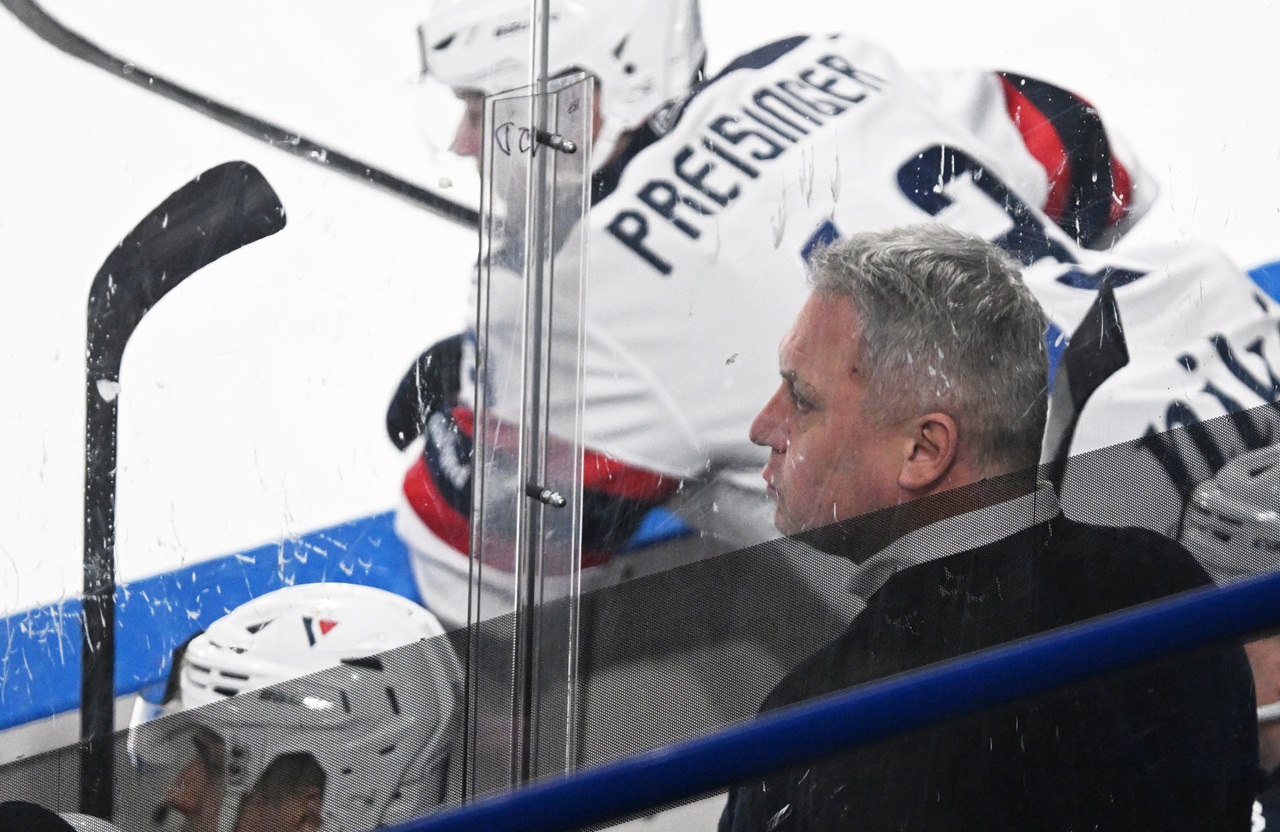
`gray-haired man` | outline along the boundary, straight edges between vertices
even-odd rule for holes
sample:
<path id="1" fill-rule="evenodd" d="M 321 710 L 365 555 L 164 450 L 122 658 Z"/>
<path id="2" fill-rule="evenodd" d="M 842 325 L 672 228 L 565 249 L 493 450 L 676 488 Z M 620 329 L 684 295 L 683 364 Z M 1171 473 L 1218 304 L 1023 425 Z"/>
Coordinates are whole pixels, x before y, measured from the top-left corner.
<path id="1" fill-rule="evenodd" d="M 845 632 L 790 673 L 768 696 L 762 709 L 776 708 L 1208 584 L 1206 574 L 1179 545 L 1146 530 L 1091 527 L 1063 517 L 1051 486 L 1037 481 L 1035 468 L 1045 419 L 1046 364 L 1041 310 L 1008 259 L 986 241 L 939 226 L 921 226 L 853 236 L 813 258 L 813 292 L 779 350 L 782 383 L 752 426 L 752 439 L 773 451 L 763 474 L 776 501 L 778 528 L 863 564 L 855 588 L 867 604 Z M 1132 671 L 916 733 L 733 790 L 721 829 L 743 830 L 928 829 L 1247 829 L 1256 761 L 1249 669 L 1240 648 L 1223 648 Z"/>

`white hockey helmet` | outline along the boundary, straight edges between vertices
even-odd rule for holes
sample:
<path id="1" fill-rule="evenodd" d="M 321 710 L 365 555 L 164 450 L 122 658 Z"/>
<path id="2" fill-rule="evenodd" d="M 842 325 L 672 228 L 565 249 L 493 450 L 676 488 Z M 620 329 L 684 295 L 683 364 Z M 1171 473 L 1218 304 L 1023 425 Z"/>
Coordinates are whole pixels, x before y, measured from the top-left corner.
<path id="1" fill-rule="evenodd" d="M 1223 466 L 1215 476 L 1197 486 L 1188 504 L 1180 542 L 1197 558 L 1216 583 L 1223 584 L 1280 569 L 1280 444 L 1274 444 L 1237 456 Z"/>
<path id="2" fill-rule="evenodd" d="M 321 814 L 326 832 L 364 830 L 417 817 L 444 800 L 450 762 L 457 736 L 461 675 L 457 659 L 438 622 L 427 610 L 390 592 L 356 585 L 326 583 L 301 585 L 271 592 L 236 608 L 190 642 L 178 668 L 177 700 L 137 704 L 128 744 L 135 763 L 156 764 L 175 770 L 189 760 L 196 732 L 212 733 L 219 745 L 213 764 L 223 789 L 218 829 L 233 830 L 239 809 L 269 766 L 284 755 L 310 755 L 325 773 Z"/>
<path id="3" fill-rule="evenodd" d="M 602 122 L 594 159 L 603 164 L 620 136 L 638 126 L 666 101 L 687 91 L 697 79 L 706 58 L 697 0 L 639 0 L 625 4 L 595 0 L 550 0 L 548 73 L 553 77 L 571 70 L 584 70 L 598 79 Z M 530 6 L 527 0 L 437 0 L 421 30 L 424 73 L 458 91 L 475 91 L 490 95 L 530 85 Z"/>

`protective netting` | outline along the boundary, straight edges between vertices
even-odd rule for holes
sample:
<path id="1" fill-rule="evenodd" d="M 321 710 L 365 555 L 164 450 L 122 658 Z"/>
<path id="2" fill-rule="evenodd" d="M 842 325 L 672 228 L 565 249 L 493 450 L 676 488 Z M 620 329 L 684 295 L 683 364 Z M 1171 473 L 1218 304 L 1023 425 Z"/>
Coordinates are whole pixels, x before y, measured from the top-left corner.
<path id="1" fill-rule="evenodd" d="M 1051 467 L 1011 475 L 807 533 L 721 554 L 716 539 L 692 536 L 665 543 L 693 562 L 583 595 L 578 685 L 578 767 L 590 766 L 705 734 L 771 710 L 1208 584 L 1208 578 L 1170 539 L 1179 538 L 1222 580 L 1277 568 L 1276 409 L 1270 406 L 1074 457 L 1066 467 L 1062 519 L 1039 482 L 1062 474 Z M 924 826 L 939 805 L 999 824 L 1020 818 L 1067 817 L 1089 802 L 1121 806 L 1119 818 L 1140 802 L 1158 818 L 1186 812 L 1231 819 L 1251 800 L 1256 769 L 1256 720 L 1248 668 L 1240 649 L 1225 647 L 1134 670 L 881 743 L 841 758 L 737 789 L 733 798 L 743 828 L 802 828 L 801 817 L 840 823 L 866 811 Z M 335 828 L 363 828 L 427 812 L 460 799 L 460 744 L 469 742 L 482 762 L 486 743 L 502 750 L 514 728 L 509 693 L 478 675 L 468 697 L 457 689 L 473 639 L 507 645 L 511 621 L 499 617 L 463 630 L 202 708 L 164 717 L 116 738 L 116 822 L 132 832 L 177 827 L 184 815 L 173 806 L 193 760 L 241 792 L 239 802 L 216 801 L 221 812 L 246 812 L 261 773 L 282 753 L 312 755 L 322 768 L 323 811 Z M 25 799 L 74 810 L 79 772 L 75 746 L 12 763 L 0 770 L 0 799 Z M 976 805 L 972 796 L 1011 782 L 1024 783 L 1029 798 Z M 1154 526 L 1161 533 L 1100 531 L 1079 525 L 1098 520 Z M 176 741 L 147 763 L 147 729 Z M 307 766 L 274 780 L 278 789 L 301 789 Z M 1073 777 L 1047 792 L 1044 783 L 1068 764 Z M 1197 484 L 1172 482 L 1170 470 L 1199 471 Z M 1176 448 L 1180 469 L 1166 464 Z M 843 793 L 856 780 L 857 800 Z"/>

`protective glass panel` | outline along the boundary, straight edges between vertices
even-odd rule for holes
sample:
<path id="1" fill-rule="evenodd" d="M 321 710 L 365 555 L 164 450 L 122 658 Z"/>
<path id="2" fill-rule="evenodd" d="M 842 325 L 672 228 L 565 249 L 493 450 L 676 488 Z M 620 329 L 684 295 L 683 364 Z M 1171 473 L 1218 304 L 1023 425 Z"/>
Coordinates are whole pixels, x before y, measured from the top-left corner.
<path id="1" fill-rule="evenodd" d="M 1223 583 L 1276 570 L 1274 510 L 1260 508 L 1277 476 L 1275 446 L 1239 455 L 1185 501 L 1166 497 L 1167 472 L 1133 463 L 1152 443 L 1190 466 L 1196 446 L 1236 447 L 1243 433 L 1274 426 L 1275 410 L 1266 407 L 1072 458 L 1067 467 L 1077 499 L 1066 518 L 1041 519 L 1054 510 L 1031 489 L 1061 473 L 1059 466 L 1046 466 L 711 559 L 584 596 L 584 619 L 605 610 L 599 638 L 583 658 L 584 754 L 594 764 L 702 735 L 721 727 L 975 653 L 1210 585 L 1192 556 Z M 827 754 L 783 774 L 735 786 L 730 829 L 965 828 L 980 824 L 1034 829 L 1074 817 L 1074 825 L 1127 828 L 1146 816 L 1242 827 L 1252 813 L 1275 812 L 1274 779 L 1258 780 L 1257 771 L 1275 772 L 1276 638 L 1263 632 L 1247 645 L 1220 645 L 1078 684 L 832 757 Z M 1183 550 L 1151 532 L 1094 525 L 1116 514 L 1115 494 L 1134 515 L 1181 516 Z M 717 819 L 727 800 L 724 796 L 629 821 L 624 829 L 677 829 L 690 816 Z M 972 680 L 935 701 L 923 697 L 910 711 L 881 699 L 884 720 L 911 720 L 970 697 Z M 1032 680 L 1047 668 L 1026 662 L 1014 676 Z M 869 711 L 861 724 L 874 734 L 881 722 Z M 661 622 L 642 616 L 660 606 Z"/>
<path id="2" fill-rule="evenodd" d="M 1204 574 L 1165 538 L 1132 530 L 1085 529 L 1089 511 L 1040 523 L 1029 485 L 1056 474 L 1053 465 L 651 575 L 583 595 L 581 616 L 594 624 L 580 660 L 578 766 L 594 765 L 700 736 L 755 716 L 1019 639 L 1204 586 Z M 822 761 L 762 787 L 745 783 L 743 824 L 809 817 L 829 818 L 891 808 L 884 822 L 930 810 L 930 801 L 918 799 L 922 784 L 948 789 L 947 799 L 965 810 L 1018 816 L 1066 806 L 1165 812 L 1164 796 L 1177 795 L 1176 812 L 1195 794 L 1195 808 L 1229 820 L 1250 809 L 1257 767 L 1274 765 L 1274 708 L 1264 692 L 1256 699 L 1245 653 L 1229 645 L 1120 674 L 1115 683 L 1089 683 L 947 726 L 943 731 L 881 741 L 854 756 L 881 781 L 869 810 L 865 790 L 841 798 L 848 775 L 840 762 Z M 365 740 L 370 727 L 328 718 L 373 703 L 402 740 L 422 732 L 397 723 L 430 706 L 438 721 L 460 714 L 464 695 L 448 690 L 462 674 L 454 656 L 475 655 L 468 642 L 498 633 L 483 626 L 406 653 L 383 654 L 376 664 L 353 657 L 343 668 L 198 712 L 223 714 L 219 737 L 263 734 L 250 744 L 268 762 L 296 745 L 291 714 L 306 713 L 343 742 L 343 763 L 372 759 L 359 776 L 370 777 L 383 753 Z M 1200 489 L 1184 523 L 1184 541 L 1202 561 L 1236 573 L 1274 570 L 1275 519 L 1266 512 L 1242 513 L 1222 496 L 1240 495 L 1239 480 L 1265 491 L 1278 466 L 1254 453 Z M 3 771 L 1 794 L 57 804 L 75 784 L 75 749 L 14 764 Z M 201 737 L 181 735 L 179 744 L 147 743 L 139 732 L 117 738 L 119 770 L 130 771 L 131 754 L 164 766 L 171 787 L 199 748 Z M 1072 474 L 1105 493 L 1138 445 L 1125 444 L 1071 459 Z M 122 776 L 121 819 L 153 815 L 164 784 Z M 885 574 L 882 554 L 907 531 L 934 552 L 962 550 Z M 973 810 L 971 787 L 1022 796 L 1006 782 L 1033 775 L 1059 790 L 1042 802 L 986 799 Z M 1248 655 L 1260 680 L 1274 679 L 1278 665 L 1274 637 L 1261 634 Z M 1160 473 L 1135 474 L 1132 507 L 1158 512 Z M 140 724 L 186 725 L 167 712 L 162 691 L 139 704 Z M 1198 425 L 1201 438 L 1229 447 L 1243 422 L 1227 418 Z M 1156 437 L 1188 452 L 1186 431 Z M 1268 408 L 1246 414 L 1260 427 L 1276 415 Z M 185 665 L 205 680 L 212 669 L 189 657 Z M 716 799 L 682 811 L 714 815 Z M 801 800 L 773 805 L 771 795 L 797 793 Z M 1028 530 L 992 542 L 1010 523 Z M 262 708 L 286 708 L 285 717 L 264 718 Z M 219 684 L 243 685 L 231 667 Z M 394 701 L 381 687 L 407 685 Z M 305 640 L 310 626 L 300 619 L 294 635 Z M 1062 772 L 1065 747 L 1076 761 Z M 895 776 L 919 766 L 924 777 Z M 1011 493 L 1023 509 L 1008 513 Z M 164 751 L 181 746 L 187 757 Z"/>
<path id="3" fill-rule="evenodd" d="M 1265 431 L 1275 424 L 1276 410 L 1266 407 L 1073 457 L 1067 467 L 1067 518 L 1050 521 L 1055 503 L 1043 489 L 1062 469 L 1052 465 L 714 557 L 583 595 L 582 762 L 593 765 L 683 740 L 753 717 L 785 678 L 821 656 L 853 684 L 1208 585 L 1200 565 L 1221 584 L 1278 570 L 1275 479 L 1280 474 L 1275 446 L 1243 454 L 1196 488 L 1189 502 L 1173 491 L 1162 466 L 1134 464 L 1153 447 L 1166 449 L 1165 459 L 1192 466 L 1196 446 L 1239 447 L 1241 431 Z M 1148 531 L 1111 532 L 1109 521 L 1122 507 L 1135 516 L 1175 517 L 1185 551 Z M 1276 660 L 1263 660 L 1259 651 L 1259 690 L 1271 690 Z M 918 631 L 939 638 L 927 648 L 902 642 Z M 1105 527 L 1086 534 L 1076 523 Z M 1260 705 L 1280 697 L 1260 693 Z"/>
<path id="4" fill-rule="evenodd" d="M 572 768 L 574 759 L 578 621 L 578 577 L 581 560 L 581 437 L 582 313 L 586 287 L 582 272 L 592 104 L 592 81 L 580 75 L 555 80 L 543 96 L 520 91 L 486 101 L 485 198 L 476 357 L 476 479 L 473 518 L 470 619 L 479 626 L 470 661 L 472 720 L 468 727 L 469 794 L 480 794 Z"/>
<path id="5" fill-rule="evenodd" d="M 375 14 L 343 4 L 281 4 L 270 9 L 126 3 L 107 16 L 91 3 L 6 2 L 0 14 L 0 61 L 11 78 L 26 74 L 32 83 L 0 87 L 3 109 L 32 128 L 4 146 L 26 162 L 3 175 L 0 272 L 25 276 L 4 308 L 6 386 L 21 392 L 22 408 L 7 412 L 3 454 L 10 466 L 0 559 L 0 634 L 6 662 L 23 673 L 0 672 L 0 763 L 28 758 L 95 734 L 83 779 L 74 760 L 60 777 L 21 782 L 30 797 L 100 812 L 113 795 L 109 727 L 127 725 L 133 693 L 166 679 L 173 649 L 250 598 L 302 583 L 369 584 L 420 602 L 407 544 L 396 531 L 397 495 L 422 454 L 423 413 L 396 407 L 406 373 L 425 346 L 473 326 L 479 180 L 475 155 L 446 152 L 465 113 L 432 60 L 424 80 L 417 25 L 429 11 L 421 4 L 388 5 Z M 529 49 L 529 10 L 521 7 L 508 19 L 521 25 L 503 44 L 522 55 Z M 443 138 L 423 137 L 416 121 L 425 111 Z M 481 61 L 493 46 L 472 42 L 470 55 Z"/>
<path id="6" fill-rule="evenodd" d="M 774 830 L 1033 828 L 1135 828 L 1155 821 L 1201 828 L 1269 829 L 1277 820 L 1274 780 L 1254 792 L 1258 779 L 1251 759 L 1257 738 L 1248 691 L 1248 671 L 1239 648 L 1205 651 L 1104 676 L 1045 695 L 1022 698 L 925 727 L 901 731 L 854 748 L 729 785 L 729 790 L 593 827 L 630 832 L 674 832 L 681 829 Z M 789 710 L 773 704 L 768 715 L 781 716 Z"/>
<path id="7" fill-rule="evenodd" d="M 803 300 L 805 251 L 859 231 L 933 219 L 994 238 L 1032 263 L 1027 278 L 1050 319 L 1056 419 L 1079 415 L 1067 447 L 1076 455 L 1130 441 L 1093 471 L 1067 466 L 1061 497 L 1068 514 L 1096 522 L 1144 526 L 1185 543 L 1218 581 L 1275 568 L 1270 464 L 1280 372 L 1274 268 L 1274 194 L 1280 191 L 1280 109 L 1268 106 L 1277 8 L 1203 7 L 1155 17 L 1143 5 L 1079 0 L 1050 27 L 1020 4 L 889 3 L 848 13 L 818 0 L 774 4 L 705 0 L 700 17 L 675 1 L 585 20 L 586 37 L 564 38 L 561 66 L 597 72 L 604 91 L 589 236 L 584 498 L 585 589 L 636 579 L 635 595 L 582 603 L 580 663 L 599 681 L 579 685 L 579 762 L 603 761 L 752 716 L 778 679 L 846 629 L 860 606 L 852 563 L 800 544 L 756 559 L 712 556 L 779 535 L 760 471 L 771 454 L 749 440 L 751 422 L 777 388 L 777 347 Z M 483 4 L 221 4 L 0 0 L 0 99 L 8 164 L 0 178 L 0 271 L 11 294 L 0 307 L 6 410 L 0 541 L 0 753 L 2 793 L 76 807 L 80 782 L 74 753 L 33 758 L 79 737 L 84 515 L 106 516 L 94 484 L 85 489 L 84 408 L 119 406 L 118 458 L 89 453 L 119 477 L 115 533 L 117 663 L 114 678 L 90 683 L 117 698 L 116 725 L 128 720 L 127 694 L 165 678 L 172 648 L 246 599 L 290 583 L 367 580 L 416 598 L 414 510 L 400 486 L 420 464 L 428 404 L 457 395 L 458 339 L 474 315 L 475 213 L 441 218 L 429 191 L 476 210 L 480 179 L 457 128 L 477 96 L 522 85 L 531 48 L 527 3 L 471 40 L 439 15 Z M 229 159 L 249 161 L 279 195 L 289 225 L 185 278 L 135 330 L 119 373 L 85 377 L 86 302 L 94 278 L 119 241 L 182 185 Z M 1066 357 L 1105 275 L 1112 278 L 1131 362 L 1085 401 L 1065 394 L 1109 365 Z M 445 553 L 459 565 L 445 594 L 466 622 L 469 495 Z M 162 79 L 279 129 L 176 103 Z M 161 231 L 208 229 L 204 215 L 162 210 L 151 217 Z M 708 84 L 685 98 L 703 53 Z M 491 39 L 468 70 L 461 48 Z M 109 296 L 128 280 L 114 270 L 102 274 Z M 835 32 L 845 36 L 782 40 L 790 32 Z M 510 752 L 513 717 L 498 734 Z"/>

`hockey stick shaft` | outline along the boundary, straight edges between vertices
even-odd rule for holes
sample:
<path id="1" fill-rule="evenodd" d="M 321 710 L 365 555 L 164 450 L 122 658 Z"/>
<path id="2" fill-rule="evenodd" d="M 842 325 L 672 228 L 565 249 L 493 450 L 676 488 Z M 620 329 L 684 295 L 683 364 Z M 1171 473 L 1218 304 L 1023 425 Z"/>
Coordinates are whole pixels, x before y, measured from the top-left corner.
<path id="1" fill-rule="evenodd" d="M 1071 445 L 1086 403 L 1108 379 L 1128 364 L 1129 356 L 1118 306 L 1111 283 L 1104 279 L 1095 298 L 1063 354 L 1050 398 L 1051 404 L 1041 461 L 1050 465 L 1048 478 L 1059 491 L 1066 473 Z"/>
<path id="2" fill-rule="evenodd" d="M 166 199 L 135 227 L 109 255 L 93 281 L 87 306 L 84 522 L 84 615 L 81 649 L 81 685 L 80 808 L 83 813 L 109 819 L 113 813 L 115 656 L 115 514 L 119 378 L 123 355 L 128 339 L 145 314 L 167 293 L 200 268 L 237 249 L 280 230 L 285 224 L 284 210 L 275 192 L 256 169 L 244 162 L 230 162 L 208 170 Z"/>
<path id="3" fill-rule="evenodd" d="M 477 211 L 398 177 L 375 166 L 322 145 L 310 139 L 195 92 L 108 53 L 81 35 L 69 29 L 50 15 L 34 0 L 0 0 L 0 4 L 6 8 L 37 36 L 66 53 L 133 84 L 175 102 L 287 153 L 340 172 L 366 184 L 377 187 L 467 228 L 477 228 L 480 220 Z"/>

